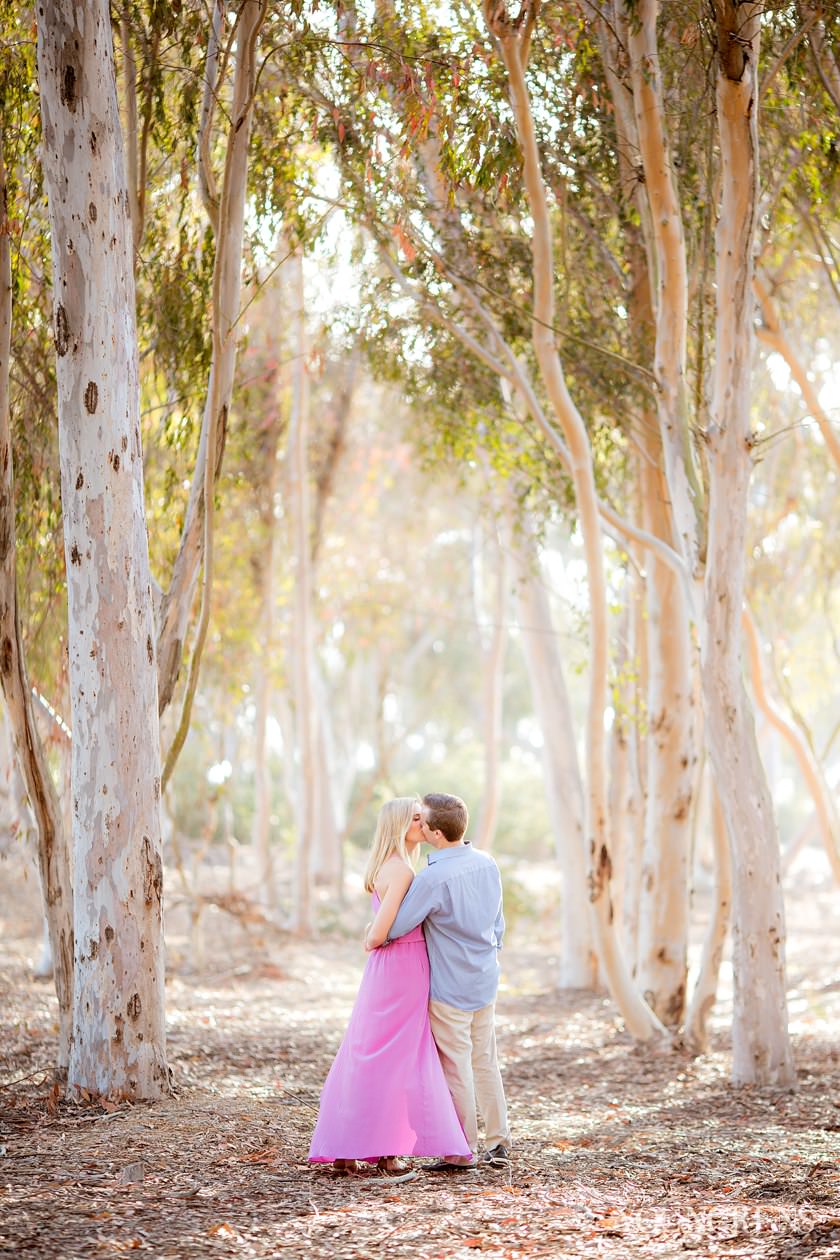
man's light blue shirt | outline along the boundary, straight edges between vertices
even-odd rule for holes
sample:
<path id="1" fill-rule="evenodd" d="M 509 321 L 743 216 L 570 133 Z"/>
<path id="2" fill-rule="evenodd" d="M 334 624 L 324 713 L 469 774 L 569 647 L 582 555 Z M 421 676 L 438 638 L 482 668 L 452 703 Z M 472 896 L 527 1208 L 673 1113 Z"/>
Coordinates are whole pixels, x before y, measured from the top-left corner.
<path id="1" fill-rule="evenodd" d="M 494 859 L 468 843 L 428 854 L 428 865 L 418 873 L 408 890 L 388 935 L 389 942 L 407 933 L 422 922 L 429 955 L 431 978 L 431 999 L 464 1010 L 478 1010 L 495 1001 L 499 974 L 498 951 L 501 947 L 505 927 L 502 909 L 502 889 L 500 871 Z"/>

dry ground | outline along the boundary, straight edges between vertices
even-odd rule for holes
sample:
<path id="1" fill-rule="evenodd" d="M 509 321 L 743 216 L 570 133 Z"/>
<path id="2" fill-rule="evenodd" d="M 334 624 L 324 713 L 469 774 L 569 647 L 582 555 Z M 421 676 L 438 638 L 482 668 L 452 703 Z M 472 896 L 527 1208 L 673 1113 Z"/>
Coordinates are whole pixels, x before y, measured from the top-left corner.
<path id="1" fill-rule="evenodd" d="M 310 945 L 280 935 L 262 940 L 220 911 L 207 911 L 207 948 L 201 970 L 190 971 L 176 915 L 169 916 L 169 1053 L 178 1093 L 160 1106 L 73 1105 L 57 1095 L 51 1079 L 55 1008 L 51 985 L 30 979 L 38 931 L 35 891 L 13 859 L 0 864 L 0 1255 L 69 1260 L 135 1252 L 160 1258 L 329 1257 L 346 1260 L 383 1256 L 416 1260 L 540 1257 L 743 1257 L 785 1260 L 840 1256 L 840 896 L 801 879 L 789 909 L 791 1006 L 799 1079 L 795 1093 L 731 1089 L 727 1080 L 726 997 L 720 1005 L 712 1054 L 696 1061 L 669 1050 L 637 1050 L 618 1026 L 610 1003 L 595 995 L 559 993 L 552 986 L 554 960 L 539 928 L 512 930 L 499 1006 L 499 1040 L 516 1142 L 512 1168 L 442 1181 L 429 1173 L 399 1184 L 374 1175 L 347 1177 L 305 1163 L 320 1086 L 341 1036 L 363 962 L 357 935 L 364 910 L 351 905 L 336 933 Z"/>

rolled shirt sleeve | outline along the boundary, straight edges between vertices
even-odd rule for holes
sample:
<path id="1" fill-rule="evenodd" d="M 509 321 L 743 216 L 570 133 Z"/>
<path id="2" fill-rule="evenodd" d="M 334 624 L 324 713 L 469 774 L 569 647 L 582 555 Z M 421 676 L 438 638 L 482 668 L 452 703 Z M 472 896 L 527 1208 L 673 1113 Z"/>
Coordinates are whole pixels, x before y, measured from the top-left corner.
<path id="1" fill-rule="evenodd" d="M 500 898 L 499 906 L 494 928 L 496 940 L 496 949 L 501 950 L 503 946 L 503 941 L 505 930 L 505 921 L 503 911 L 503 905 Z"/>

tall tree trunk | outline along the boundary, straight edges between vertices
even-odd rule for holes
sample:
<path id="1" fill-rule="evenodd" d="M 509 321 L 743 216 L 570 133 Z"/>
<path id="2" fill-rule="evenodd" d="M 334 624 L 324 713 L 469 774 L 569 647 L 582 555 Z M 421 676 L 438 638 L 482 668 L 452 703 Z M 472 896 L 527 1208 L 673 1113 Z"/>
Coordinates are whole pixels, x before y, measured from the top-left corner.
<path id="1" fill-rule="evenodd" d="M 279 524 L 276 513 L 278 492 L 280 484 L 280 465 L 278 446 L 282 425 L 282 414 L 278 397 L 273 417 L 267 425 L 262 450 L 269 465 L 264 506 L 262 512 L 263 526 L 267 534 L 261 558 L 261 583 L 260 640 L 256 656 L 255 690 L 256 694 L 255 733 L 255 805 L 252 839 L 258 874 L 258 895 L 263 905 L 273 912 L 277 909 L 277 891 L 271 844 L 272 785 L 268 759 L 267 726 L 271 710 L 271 664 L 275 650 L 274 635 L 275 574 L 277 563 Z"/>
<path id="2" fill-rule="evenodd" d="M 317 818 L 315 707 L 314 703 L 311 553 L 309 500 L 309 393 L 306 361 L 307 351 L 302 254 L 296 249 L 290 258 L 292 323 L 294 330 L 294 348 L 293 391 L 288 443 L 288 469 L 289 503 L 294 561 L 293 628 L 292 660 L 298 764 L 296 877 L 295 882 L 295 922 L 298 933 L 307 934 L 311 931 L 311 850 Z"/>
<path id="3" fill-rule="evenodd" d="M 482 556 L 485 576 L 489 578 L 489 570 L 493 570 L 492 579 L 495 586 L 494 597 L 489 605 L 491 624 L 483 629 L 482 660 L 482 717 L 484 772 L 481 806 L 475 840 L 477 847 L 489 851 L 494 845 L 500 798 L 500 777 L 505 651 L 507 636 L 508 578 L 504 543 L 498 540 L 495 533 L 496 526 L 492 521 L 489 526 L 488 545 Z"/>
<path id="4" fill-rule="evenodd" d="M 593 908 L 599 957 L 613 997 L 631 1034 L 644 1041 L 663 1032 L 662 1024 L 635 988 L 617 939 L 610 888 L 612 864 L 609 831 L 604 720 L 609 652 L 607 604 L 600 519 L 592 456 L 585 424 L 569 393 L 555 342 L 553 245 L 548 204 L 525 75 L 536 9 L 528 9 L 525 22 L 511 22 L 502 6 L 485 0 L 485 16 L 488 27 L 499 43 L 508 74 L 511 102 L 524 163 L 524 181 L 533 223 L 532 249 L 534 286 L 532 340 L 543 383 L 569 449 L 587 572 L 590 616 L 589 695 L 586 750 L 589 773 L 586 812 L 590 897 Z"/>
<path id="5" fill-rule="evenodd" d="M 115 82 L 110 16 L 105 0 L 93 0 L 82 9 L 70 0 L 44 0 L 38 10 L 38 62 L 43 134 L 43 163 L 51 222 L 62 496 L 69 610 L 68 627 L 73 740 L 72 782 L 75 885 L 74 1031 L 68 1077 L 69 1088 L 101 1095 L 153 1099 L 169 1090 L 165 1051 L 159 738 L 152 599 L 144 509 L 131 222 Z"/>
<path id="6" fill-rule="evenodd" d="M 706 618 L 702 669 L 707 742 L 731 844 L 733 869 L 733 963 L 735 988 L 733 1022 L 733 1078 L 736 1083 L 790 1085 L 794 1079 L 785 994 L 784 915 L 779 872 L 779 845 L 770 795 L 758 750 L 751 707 L 744 687 L 741 656 L 747 498 L 752 464 L 750 414 L 753 337 L 753 251 L 758 182 L 757 83 L 761 4 L 715 0 L 718 34 L 717 110 L 722 170 L 722 197 L 716 233 L 716 355 L 708 432 L 710 494 L 708 558 L 705 591 Z"/>
<path id="7" fill-rule="evenodd" d="M 563 878 L 563 890 L 559 984 L 565 988 L 595 988 L 598 973 L 587 887 L 584 833 L 584 796 L 569 700 L 549 602 L 531 527 L 525 520 L 513 530 L 512 544 L 515 608 L 535 712 L 543 735 L 543 763 L 548 813 Z"/>
<path id="8" fill-rule="evenodd" d="M 636 4 L 613 0 L 605 13 L 589 2 L 585 5 L 598 26 L 602 52 L 615 108 L 622 187 L 634 187 L 645 249 L 632 242 L 630 253 L 632 326 L 639 343 L 644 344 L 653 325 L 658 432 L 649 415 L 641 423 L 643 523 L 646 530 L 684 554 L 692 571 L 702 571 L 704 518 L 702 487 L 691 443 L 686 376 L 688 320 L 688 281 L 684 231 L 666 125 L 657 36 L 658 0 L 641 0 Z M 645 558 L 647 595 L 648 723 L 644 858 L 637 906 L 639 981 L 646 998 L 668 1025 L 675 1026 L 681 1019 L 685 998 L 689 890 L 690 808 L 696 760 L 688 586 L 654 555 Z M 638 181 L 630 159 L 638 151 L 645 181 Z M 629 55 L 631 92 L 619 68 Z"/>
<path id="9" fill-rule="evenodd" d="M 711 824 L 714 867 L 714 885 L 711 897 L 712 909 L 704 940 L 698 977 L 686 1015 L 684 1038 L 689 1048 L 696 1053 L 704 1052 L 708 1045 L 708 1019 L 716 999 L 720 967 L 731 913 L 731 863 L 729 842 L 724 814 L 712 778 L 708 775 L 711 800 Z"/>
<path id="10" fill-rule="evenodd" d="M 312 659 L 313 700 L 315 704 L 314 723 L 314 742 L 316 793 L 314 840 L 311 852 L 311 869 L 316 883 L 333 889 L 340 898 L 343 891 L 343 852 L 334 799 L 329 704 L 326 686 L 316 659 Z"/>
<path id="11" fill-rule="evenodd" d="M 233 389 L 239 327 L 241 276 L 250 135 L 257 69 L 257 41 L 266 10 L 266 0 L 241 0 L 232 106 L 218 216 L 213 284 L 213 352 L 198 450 L 178 555 L 175 562 L 170 586 L 161 602 L 158 623 L 159 696 L 161 713 L 171 701 L 180 670 L 192 604 L 205 547 L 204 529 L 206 469 L 208 435 L 213 429 L 211 481 L 214 485 L 221 469 L 228 415 Z M 218 48 L 218 7 L 214 6 L 207 58 L 215 64 Z M 202 189 L 207 187 L 207 171 L 201 166 Z"/>
<path id="12" fill-rule="evenodd" d="M 640 743 L 643 737 L 640 727 L 644 717 L 641 699 L 645 673 L 642 669 L 644 641 L 644 579 L 634 564 L 628 576 L 629 595 L 622 614 L 622 623 L 618 636 L 616 695 L 614 705 L 615 714 L 611 730 L 610 787 L 610 811 L 615 867 L 616 917 L 629 967 L 635 976 L 637 969 L 639 895 L 644 833 L 644 799 L 639 758 Z"/>
<path id="13" fill-rule="evenodd" d="M 347 807 L 342 804 L 343 792 L 337 781 L 337 760 L 333 719 L 327 686 L 317 661 L 313 658 L 313 682 L 316 707 L 315 745 L 317 790 L 316 795 L 316 836 L 312 851 L 312 872 L 317 883 L 332 887 L 340 901 L 344 898 L 344 865 L 343 830 Z M 326 432 L 326 456 L 321 463 L 315 483 L 312 510 L 311 547 L 312 589 L 316 589 L 318 564 L 326 509 L 334 490 L 337 476 L 346 448 L 347 430 L 361 359 L 361 348 L 357 343 L 346 359 L 342 376 L 327 417 Z"/>
<path id="14" fill-rule="evenodd" d="M 12 273 L 3 136 L 0 130 L 0 680 L 4 694 L 15 755 L 29 795 L 37 829 L 37 855 L 59 1013 L 58 1068 L 63 1073 L 68 1067 L 71 1041 L 73 976 L 73 898 L 68 840 L 58 800 L 35 721 L 21 635 L 17 591 L 14 477 L 9 407 L 9 383 L 12 317 Z"/>
<path id="15" fill-rule="evenodd" d="M 656 327 L 655 352 L 656 398 L 669 495 L 668 499 L 677 549 L 685 556 L 691 571 L 696 567 L 702 544 L 703 520 L 702 490 L 691 447 L 685 374 L 687 333 L 687 269 L 683 224 L 664 119 L 663 90 L 660 73 L 657 34 L 658 0 L 622 0 L 621 9 L 630 57 L 636 132 L 650 212 L 641 219 L 652 239 L 648 241 L 648 256 L 656 270 L 651 276 Z"/>
<path id="16" fill-rule="evenodd" d="M 647 700 L 647 783 L 644 844 L 639 906 L 638 982 L 649 1003 L 667 1026 L 675 1029 L 682 1019 L 686 996 L 692 803 L 696 764 L 692 670 L 693 662 L 685 584 L 653 555 L 646 557 L 646 620 L 648 675 Z M 654 535 L 672 543 L 668 489 L 662 469 L 662 445 L 654 424 L 641 424 L 643 451 L 641 463 L 644 527 Z"/>
<path id="17" fill-rule="evenodd" d="M 270 713 L 271 690 L 269 673 L 263 662 L 262 647 L 267 644 L 264 640 L 257 662 L 255 732 L 255 802 L 252 839 L 258 874 L 258 896 L 262 904 L 273 911 L 277 906 L 276 884 L 271 847 L 271 823 L 272 786 L 268 761 L 267 724 Z M 268 598 L 264 587 L 263 600 Z"/>

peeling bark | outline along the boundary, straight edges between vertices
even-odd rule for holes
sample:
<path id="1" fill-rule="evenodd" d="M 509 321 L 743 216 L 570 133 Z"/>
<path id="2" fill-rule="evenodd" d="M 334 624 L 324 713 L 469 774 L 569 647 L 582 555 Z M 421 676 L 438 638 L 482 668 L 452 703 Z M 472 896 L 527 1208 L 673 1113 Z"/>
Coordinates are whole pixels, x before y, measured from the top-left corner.
<path id="1" fill-rule="evenodd" d="M 785 930 L 779 868 L 779 845 L 769 790 L 757 746 L 752 711 L 743 683 L 741 617 L 744 589 L 747 500 L 752 464 L 750 411 L 753 334 L 753 252 L 758 183 L 757 82 L 761 4 L 746 3 L 736 6 L 716 0 L 720 44 L 717 78 L 717 108 L 722 170 L 722 196 L 716 234 L 716 358 L 707 438 L 710 482 L 708 559 L 705 589 L 706 620 L 702 646 L 702 671 L 707 742 L 731 844 L 733 871 L 733 964 L 735 989 L 733 1019 L 733 1079 L 737 1084 L 792 1085 L 795 1075 L 788 1031 L 784 956 Z"/>
<path id="2" fill-rule="evenodd" d="M 669 569 L 652 556 L 646 562 L 646 621 L 648 673 L 647 700 L 647 783 L 644 850 L 640 884 L 638 961 L 638 982 L 648 1002 L 667 1026 L 674 1029 L 681 1023 L 686 997 L 689 908 L 691 809 L 696 767 L 692 678 L 693 660 L 685 586 Z M 662 447 L 655 427 L 642 425 L 642 474 L 644 525 L 650 532 L 671 542 L 667 485 L 662 470 Z"/>
<path id="3" fill-rule="evenodd" d="M 75 888 L 73 1037 L 68 1076 L 69 1089 L 110 1097 L 155 1099 L 169 1090 L 164 1030 L 159 738 L 156 669 L 148 649 L 155 633 L 144 509 L 132 236 L 124 154 L 117 102 L 110 16 L 104 0 L 79 6 L 70 0 L 44 0 L 38 9 L 38 62 L 43 134 L 42 154 L 52 233 L 61 478 L 69 610 L 68 627 L 73 738 L 72 781 Z"/>

